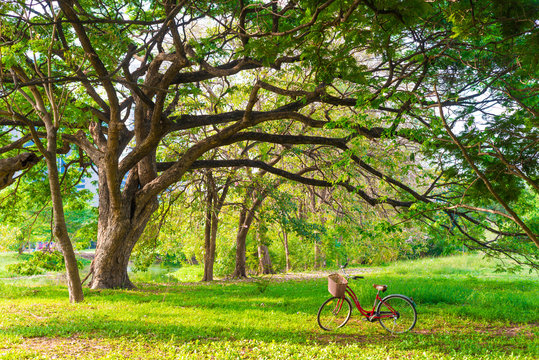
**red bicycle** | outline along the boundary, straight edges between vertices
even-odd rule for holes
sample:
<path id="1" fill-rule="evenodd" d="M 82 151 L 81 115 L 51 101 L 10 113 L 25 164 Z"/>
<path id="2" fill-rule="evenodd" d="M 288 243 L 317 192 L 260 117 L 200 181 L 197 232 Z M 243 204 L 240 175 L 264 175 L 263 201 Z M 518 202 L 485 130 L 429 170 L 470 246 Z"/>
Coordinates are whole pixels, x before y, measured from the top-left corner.
<path id="1" fill-rule="evenodd" d="M 391 294 L 381 299 L 380 292 L 386 292 L 388 285 L 373 285 L 377 292 L 372 309 L 369 311 L 362 308 L 356 295 L 348 284 L 348 279 L 363 279 L 363 276 L 350 276 L 344 271 L 347 263 L 340 267 L 345 277 L 338 274 L 333 274 L 328 277 L 328 289 L 333 296 L 324 302 L 320 308 L 317 317 L 319 326 L 324 330 L 331 331 L 343 327 L 351 317 L 352 307 L 351 298 L 360 313 L 365 317 L 365 320 L 372 322 L 378 321 L 382 327 L 391 333 L 396 334 L 404 333 L 410 331 L 415 326 L 417 319 L 417 312 L 413 300 L 405 295 L 395 294 Z"/>

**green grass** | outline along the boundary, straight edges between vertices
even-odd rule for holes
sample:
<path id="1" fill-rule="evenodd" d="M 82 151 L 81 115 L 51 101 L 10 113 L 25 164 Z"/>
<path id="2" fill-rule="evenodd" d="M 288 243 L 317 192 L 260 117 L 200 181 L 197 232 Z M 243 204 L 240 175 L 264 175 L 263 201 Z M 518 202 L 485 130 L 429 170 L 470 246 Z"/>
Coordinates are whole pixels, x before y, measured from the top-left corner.
<path id="1" fill-rule="evenodd" d="M 121 359 L 127 358 L 156 359 L 388 359 L 536 359 L 539 355 L 539 345 L 537 340 L 539 321 L 539 281 L 536 274 L 511 275 L 494 273 L 494 265 L 474 255 L 399 263 L 388 267 L 369 269 L 365 280 L 353 281 L 352 286 L 364 304 L 370 304 L 374 293 L 371 283 L 383 283 L 389 285 L 388 293 L 401 293 L 414 297 L 420 318 L 412 333 L 393 337 L 376 323 L 361 322 L 356 310 L 350 323 L 338 331 L 330 333 L 320 330 L 316 322 L 316 311 L 328 296 L 326 279 L 280 282 L 271 282 L 263 291 L 257 282 L 217 282 L 210 284 L 184 284 L 173 282 L 161 285 L 138 282 L 139 289 L 133 291 L 113 290 L 97 291 L 85 289 L 85 302 L 81 304 L 67 304 L 67 290 L 59 285 L 19 286 L 12 282 L 0 284 L 0 359 L 69 358 L 91 359 L 98 358 Z M 184 268 L 185 276 L 199 277 L 198 268 Z"/>
<path id="2" fill-rule="evenodd" d="M 4 253 L 0 252 L 0 277 L 8 277 L 13 275 L 6 269 L 8 265 L 16 263 L 20 261 L 17 256 L 16 253 L 11 252 L 7 253 Z"/>

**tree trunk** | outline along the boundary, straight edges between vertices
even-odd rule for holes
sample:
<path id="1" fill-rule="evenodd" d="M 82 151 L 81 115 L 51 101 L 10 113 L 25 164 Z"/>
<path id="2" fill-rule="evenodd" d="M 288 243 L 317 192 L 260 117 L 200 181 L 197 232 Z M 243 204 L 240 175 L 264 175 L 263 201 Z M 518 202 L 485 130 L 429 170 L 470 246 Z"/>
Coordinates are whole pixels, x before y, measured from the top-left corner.
<path id="1" fill-rule="evenodd" d="M 247 201 L 244 201 L 244 206 L 240 212 L 238 233 L 236 239 L 236 265 L 232 276 L 235 278 L 246 278 L 246 239 L 255 214 L 267 195 L 263 194 L 258 196 L 250 209 L 246 205 Z M 247 193 L 246 199 L 252 196 L 252 193 Z"/>
<path id="2" fill-rule="evenodd" d="M 209 241 L 210 242 L 206 243 L 204 260 L 204 273 L 202 281 L 214 281 L 213 273 L 215 258 L 216 243 L 217 225 L 217 221 L 212 221 Z"/>
<path id="3" fill-rule="evenodd" d="M 287 232 L 283 227 L 283 244 L 285 252 L 285 271 L 288 272 L 291 270 L 290 257 L 290 255 L 288 243 L 288 236 Z"/>
<path id="4" fill-rule="evenodd" d="M 273 274 L 274 272 L 272 266 L 271 259 L 269 253 L 268 244 L 270 243 L 267 234 L 268 229 L 266 225 L 265 219 L 263 214 L 259 214 L 258 224 L 256 234 L 258 245 L 258 253 L 259 265 L 258 274 Z"/>
<path id="5" fill-rule="evenodd" d="M 157 198 L 144 205 L 137 204 L 135 194 L 138 187 L 138 172 L 135 168 L 129 174 L 123 193 L 123 207 L 115 213 L 111 210 L 108 199 L 108 189 L 104 171 L 99 171 L 99 212 L 97 242 L 95 257 L 91 265 L 92 277 L 90 287 L 94 289 L 103 288 L 134 288 L 134 284 L 130 280 L 128 274 L 128 263 L 133 248 L 140 237 L 157 206 Z"/>
<path id="6" fill-rule="evenodd" d="M 212 212 L 212 217 L 210 243 L 210 248 L 209 250 L 210 256 L 208 260 L 208 274 L 206 282 L 207 281 L 213 281 L 213 273 L 215 258 L 216 245 L 216 241 L 218 226 L 218 218 L 217 214 L 213 213 Z"/>
<path id="7" fill-rule="evenodd" d="M 269 250 L 267 246 L 262 244 L 258 244 L 259 269 L 259 273 L 264 274 L 272 274 L 274 273 L 271 260 L 269 253 Z"/>
<path id="8" fill-rule="evenodd" d="M 221 196 L 217 195 L 219 191 L 211 171 L 208 171 L 206 175 L 207 182 L 207 203 L 205 237 L 204 275 L 202 281 L 213 281 L 213 270 L 215 259 L 216 242 L 219 220 L 219 214 L 224 204 L 225 199 L 227 195 L 229 187 L 232 181 L 232 175 L 228 176 L 222 189 Z"/>
<path id="9" fill-rule="evenodd" d="M 128 274 L 128 264 L 131 253 L 134 246 L 142 234 L 147 223 L 151 216 L 151 212 L 146 218 L 140 218 L 131 220 L 127 217 L 118 218 L 114 217 L 108 220 L 106 230 L 98 235 L 97 247 L 94 259 L 92 263 L 92 279 L 89 286 L 94 289 L 103 288 L 134 288 L 134 284 L 130 280 Z"/>
<path id="10" fill-rule="evenodd" d="M 240 212 L 239 221 L 239 226 L 236 238 L 236 254 L 235 269 L 232 276 L 235 278 L 243 278 L 247 277 L 246 272 L 246 238 L 249 230 L 250 224 L 247 220 L 247 214 L 248 212 L 247 208 L 243 208 Z"/>
<path id="11" fill-rule="evenodd" d="M 317 264 L 318 268 L 322 267 L 326 268 L 326 259 L 325 255 L 322 250 L 323 249 L 322 244 L 320 240 L 317 240 L 315 244 L 316 250 L 314 250 L 318 252 L 318 262 Z M 320 224 L 321 224 L 324 229 L 325 227 L 326 221 L 326 217 L 321 215 L 320 220 Z M 325 201 L 326 197 L 327 194 L 326 189 L 321 189 L 323 190 L 321 195 L 322 201 Z"/>
<path id="12" fill-rule="evenodd" d="M 207 192 L 206 207 L 205 221 L 204 242 L 204 250 L 205 248 L 204 257 L 204 272 L 202 281 L 213 281 L 213 260 L 214 253 L 212 253 L 211 239 L 212 217 L 212 213 L 211 209 L 212 205 L 212 196 L 208 188 Z"/>
<path id="13" fill-rule="evenodd" d="M 125 219 L 119 219 L 115 218 L 108 220 L 107 231 L 98 236 L 95 257 L 92 263 L 92 268 L 93 272 L 90 287 L 94 289 L 105 288 L 135 288 L 128 276 L 128 263 L 131 252 L 135 242 L 129 235 L 130 222 Z"/>
<path id="14" fill-rule="evenodd" d="M 91 288 L 133 288 L 134 286 L 130 280 L 128 274 L 128 265 L 130 256 L 133 248 L 140 237 L 157 206 L 157 202 L 151 202 L 138 212 L 139 207 L 133 205 L 133 211 L 139 215 L 132 217 L 130 213 L 125 211 L 119 216 L 114 216 L 107 220 L 107 226 L 101 234 L 98 234 L 98 244 L 96 250 L 96 255 L 93 262 L 93 276 L 90 285 Z"/>
<path id="15" fill-rule="evenodd" d="M 214 210 L 214 195 L 212 190 L 208 189 L 207 201 L 205 232 L 205 243 L 204 266 L 204 273 L 202 281 L 213 281 L 213 269 L 215 257 L 216 242 L 216 238 L 218 226 L 218 220 Z"/>
<path id="16" fill-rule="evenodd" d="M 319 245 L 317 240 L 315 240 L 314 243 L 314 268 L 317 269 L 319 268 L 319 262 L 320 252 Z"/>
<path id="17" fill-rule="evenodd" d="M 48 134 L 52 137 L 48 139 L 49 147 L 49 155 L 46 160 L 53 208 L 53 215 L 54 221 L 52 231 L 60 246 L 65 262 L 66 274 L 69 297 L 69 301 L 74 303 L 83 301 L 83 295 L 78 266 L 73 247 L 68 233 L 64 215 L 63 204 L 56 159 L 56 136 Z"/>
<path id="18" fill-rule="evenodd" d="M 30 95 L 34 98 L 30 103 L 46 128 L 46 148 L 42 143 L 39 135 L 33 125 L 28 126 L 35 145 L 44 157 L 46 162 L 53 210 L 53 220 L 51 224 L 51 232 L 59 243 L 64 258 L 69 296 L 70 302 L 83 302 L 83 294 L 77 262 L 66 225 L 57 159 L 58 153 L 58 130 L 60 126 L 60 112 L 51 87 L 46 86 L 43 88 L 49 101 L 45 101 L 43 95 L 38 88 L 32 85 L 28 88 L 27 99 Z M 0 188 L 12 181 L 13 171 L 29 168 L 38 162 L 39 158 L 34 153 L 24 153 L 12 158 L 0 161 Z M 18 77 L 27 78 L 25 74 L 18 69 Z M 38 76 L 44 75 L 39 72 Z"/>

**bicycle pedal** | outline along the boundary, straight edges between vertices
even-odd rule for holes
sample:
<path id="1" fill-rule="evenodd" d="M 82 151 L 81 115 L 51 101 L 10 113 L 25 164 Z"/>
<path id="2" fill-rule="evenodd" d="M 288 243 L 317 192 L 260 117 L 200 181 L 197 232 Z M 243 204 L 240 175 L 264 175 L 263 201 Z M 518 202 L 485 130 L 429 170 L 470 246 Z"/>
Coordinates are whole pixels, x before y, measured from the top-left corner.
<path id="1" fill-rule="evenodd" d="M 368 317 L 363 317 L 362 319 L 363 321 L 372 322 L 376 321 L 377 319 L 375 315 L 372 315 Z"/>

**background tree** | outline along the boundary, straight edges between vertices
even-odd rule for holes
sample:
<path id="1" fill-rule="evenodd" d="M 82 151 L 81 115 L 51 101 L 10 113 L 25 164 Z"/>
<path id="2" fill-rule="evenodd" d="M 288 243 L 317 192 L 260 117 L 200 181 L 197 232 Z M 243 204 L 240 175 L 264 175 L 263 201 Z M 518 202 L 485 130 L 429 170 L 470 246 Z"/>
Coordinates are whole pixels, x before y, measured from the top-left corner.
<path id="1" fill-rule="evenodd" d="M 204 173 L 206 189 L 206 210 L 204 238 L 204 273 L 202 281 L 212 281 L 214 273 L 213 269 L 215 260 L 216 250 L 216 241 L 219 222 L 219 215 L 223 206 L 233 179 L 234 174 L 229 174 L 224 181 L 224 183 L 219 189 L 214 177 L 213 172 L 210 170 Z"/>

